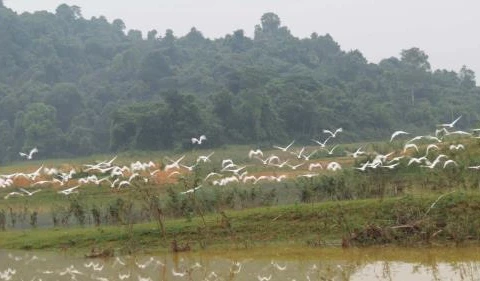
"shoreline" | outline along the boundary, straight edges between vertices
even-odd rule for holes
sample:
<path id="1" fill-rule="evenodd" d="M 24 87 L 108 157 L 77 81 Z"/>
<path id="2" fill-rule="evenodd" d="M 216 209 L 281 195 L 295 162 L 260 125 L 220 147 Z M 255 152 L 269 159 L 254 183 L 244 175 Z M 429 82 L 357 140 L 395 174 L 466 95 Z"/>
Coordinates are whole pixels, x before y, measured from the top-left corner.
<path id="1" fill-rule="evenodd" d="M 480 194 L 455 191 L 440 198 L 433 194 L 418 196 L 409 195 L 401 197 L 297 204 L 256 208 L 224 212 L 186 219 L 169 219 L 165 221 L 166 238 L 160 235 L 160 230 L 155 223 L 146 223 L 116 226 L 112 225 L 38 229 L 8 230 L 0 232 L 0 248 L 7 249 L 75 250 L 82 251 L 94 248 L 99 249 L 114 249 L 119 252 L 172 251 L 170 244 L 174 239 L 180 247 L 188 246 L 193 251 L 211 248 L 235 248 L 239 249 L 278 243 L 286 243 L 311 247 L 350 247 L 376 245 L 393 245 L 408 246 L 436 244 L 445 245 L 461 245 L 465 243 L 478 243 L 480 239 Z"/>

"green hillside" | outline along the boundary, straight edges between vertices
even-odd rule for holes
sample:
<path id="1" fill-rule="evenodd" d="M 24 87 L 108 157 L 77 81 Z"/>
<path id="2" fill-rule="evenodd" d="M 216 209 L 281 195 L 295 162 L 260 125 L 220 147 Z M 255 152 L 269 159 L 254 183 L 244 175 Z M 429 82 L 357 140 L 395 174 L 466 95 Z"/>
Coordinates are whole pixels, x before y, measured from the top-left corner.
<path id="1" fill-rule="evenodd" d="M 0 4 L 0 157 L 2 163 L 19 160 L 18 152 L 38 147 L 38 158 L 67 157 L 128 150 L 191 149 L 190 138 L 205 134 L 208 139 L 204 146 L 217 147 L 227 143 L 265 145 L 275 143 L 287 143 L 294 137 L 298 143 L 312 144 L 310 139 L 319 137 L 323 129 L 343 128 L 342 142 L 388 139 L 392 131 L 403 129 L 412 132 L 424 132 L 434 124 L 449 122 L 459 115 L 464 116 L 457 125 L 460 129 L 477 127 L 480 90 L 475 84 L 475 74 L 465 66 L 457 72 L 448 70 L 432 70 L 428 61 L 428 55 L 418 48 L 399 46 L 399 57 L 386 58 L 378 64 L 369 63 L 359 50 L 344 51 L 330 34 L 320 35 L 314 33 L 308 38 L 296 38 L 274 13 L 266 13 L 261 18 L 253 38 L 246 37 L 243 30 L 236 30 L 222 38 L 207 39 L 195 27 L 183 37 L 177 37 L 172 30 L 158 32 L 154 30 L 144 34 L 137 30 L 127 30 L 121 18 L 109 22 L 103 17 L 84 19 L 78 6 L 59 5 L 55 13 L 43 12 L 18 14 Z"/>

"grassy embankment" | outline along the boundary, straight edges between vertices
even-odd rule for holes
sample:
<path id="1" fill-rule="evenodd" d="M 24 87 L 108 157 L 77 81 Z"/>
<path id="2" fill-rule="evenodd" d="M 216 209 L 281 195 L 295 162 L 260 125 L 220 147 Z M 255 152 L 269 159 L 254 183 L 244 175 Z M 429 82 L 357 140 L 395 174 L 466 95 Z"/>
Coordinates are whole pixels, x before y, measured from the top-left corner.
<path id="1" fill-rule="evenodd" d="M 216 150 L 211 163 L 190 173 L 185 173 L 174 182 L 166 185 L 150 183 L 138 192 L 119 191 L 113 192 L 109 187 L 83 186 L 80 194 L 68 198 L 57 193 L 58 187 L 46 188 L 34 196 L 0 201 L 0 210 L 24 209 L 23 229 L 9 228 L 5 231 L 0 231 L 0 248 L 33 249 L 50 249 L 69 248 L 84 249 L 94 247 L 134 251 L 145 249 L 169 250 L 172 239 L 177 240 L 181 245 L 187 243 L 194 249 L 213 247 L 220 245 L 227 247 L 249 247 L 260 243 L 289 242 L 318 246 L 327 245 L 361 245 L 391 243 L 408 244 L 446 242 L 460 243 L 471 240 L 478 241 L 480 236 L 480 208 L 479 177 L 477 171 L 465 168 L 474 163 L 480 154 L 479 143 L 471 140 L 468 151 L 461 153 L 450 152 L 445 144 L 437 153 L 447 153 L 450 159 L 454 159 L 461 165 L 447 169 L 423 169 L 408 167 L 404 158 L 396 170 L 383 169 L 366 172 L 351 171 L 350 167 L 366 160 L 356 160 L 338 155 L 328 156 L 321 154 L 313 158 L 310 162 L 322 162 L 339 161 L 345 170 L 335 173 L 318 171 L 319 176 L 311 179 L 294 177 L 299 174 L 307 172 L 306 167 L 293 171 L 288 168 L 276 169 L 259 165 L 252 165 L 246 154 L 248 147 Z M 236 184 L 227 187 L 205 186 L 194 196 L 181 196 L 180 192 L 192 187 L 198 178 L 202 178 L 225 158 L 232 158 L 235 162 L 249 165 L 249 173 L 257 175 L 287 173 L 291 179 L 281 183 L 266 183 L 260 186 Z M 45 217 L 57 211 L 70 216 L 70 224 L 46 228 L 28 225 L 27 210 L 37 212 Z M 141 209 L 152 202 L 152 198 L 160 198 L 159 205 L 165 215 L 165 237 L 157 226 L 150 204 L 146 210 L 151 212 L 148 220 L 133 219 L 134 215 L 127 203 L 132 203 Z M 3 174 L 21 169 L 34 170 L 42 164 L 50 166 L 80 168 L 82 163 L 91 163 L 93 159 L 110 159 L 106 157 L 58 161 L 22 163 L 1 169 Z M 101 223 L 95 227 L 92 222 L 71 224 L 72 216 L 85 219 L 95 207 L 101 215 Z M 149 155 L 141 157 L 134 155 L 124 155 L 117 160 L 119 165 L 138 160 L 162 159 L 158 163 L 162 162 L 165 154 Z M 122 199 L 124 217 L 118 214 L 114 221 L 107 218 L 113 207 L 118 208 L 118 199 Z M 391 149 L 391 145 L 373 144 L 369 149 L 385 153 Z M 195 151 L 187 154 L 185 162 L 190 163 L 200 154 L 207 155 L 209 151 Z M 345 148 L 353 152 L 357 144 Z M 12 191 L 6 188 L 0 195 Z M 417 156 L 424 154 L 421 150 Z"/>
<path id="2" fill-rule="evenodd" d="M 332 245 L 357 245 L 391 243 L 397 243 L 409 245 L 420 243 L 452 242 L 459 243 L 471 240 L 479 241 L 480 237 L 480 194 L 455 191 L 442 197 L 430 195 L 418 196 L 408 196 L 400 198 L 372 199 L 265 207 L 235 211 L 227 211 L 222 214 L 205 216 L 206 224 L 198 217 L 189 220 L 177 219 L 166 221 L 167 239 L 163 238 L 156 225 L 152 223 L 118 226 L 85 227 L 0 231 L 0 248 L 27 249 L 49 249 L 72 248 L 84 249 L 92 247 L 107 248 L 117 248 L 123 250 L 142 249 L 155 250 L 170 249 L 164 242 L 175 239 L 181 243 L 189 243 L 193 249 L 223 245 L 227 247 L 247 247 L 262 243 L 283 242 L 306 244 L 313 246 Z"/>

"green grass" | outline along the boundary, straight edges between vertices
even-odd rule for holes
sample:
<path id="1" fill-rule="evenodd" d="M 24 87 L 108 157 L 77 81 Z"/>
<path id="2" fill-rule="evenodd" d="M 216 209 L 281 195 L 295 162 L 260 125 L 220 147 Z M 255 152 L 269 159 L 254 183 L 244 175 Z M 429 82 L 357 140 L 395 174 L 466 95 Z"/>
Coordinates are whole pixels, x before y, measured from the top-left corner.
<path id="1" fill-rule="evenodd" d="M 248 159 L 248 152 L 252 146 L 226 146 L 222 148 L 195 150 L 188 152 L 128 152 L 119 154 L 115 163 L 121 166 L 136 161 L 153 161 L 158 164 L 163 163 L 166 157 L 177 158 L 185 154 L 184 163 L 188 165 L 194 162 L 199 155 L 206 155 L 213 151 L 212 162 L 204 165 L 196 173 L 184 175 L 178 184 L 162 185 L 150 185 L 113 192 L 109 187 L 83 186 L 80 194 L 69 198 L 57 193 L 57 189 L 47 188 L 31 197 L 22 197 L 3 200 L 5 195 L 17 187 L 0 190 L 0 210 L 7 211 L 7 231 L 0 232 L 0 248 L 46 249 L 68 247 L 83 249 L 95 246 L 136 249 L 156 248 L 168 250 L 168 242 L 175 238 L 183 242 L 190 242 L 198 248 L 216 245 L 233 245 L 237 247 L 247 247 L 260 243 L 269 243 L 290 241 L 315 246 L 319 245 L 349 243 L 359 245 L 389 243 L 428 243 L 432 240 L 462 242 L 472 240 L 479 241 L 480 215 L 480 174 L 466 166 L 480 164 L 480 142 L 476 140 L 461 140 L 468 147 L 466 152 L 450 152 L 447 143 L 431 157 L 443 153 L 462 164 L 458 167 L 435 170 L 407 167 L 405 158 L 398 169 L 369 171 L 364 173 L 350 169 L 351 165 L 358 165 L 367 158 L 359 160 L 336 155 L 328 158 L 322 151 L 313 161 L 320 162 L 340 161 L 345 169 L 336 173 L 319 170 L 320 176 L 310 179 L 297 179 L 294 174 L 290 180 L 280 183 L 265 183 L 257 186 L 238 184 L 222 187 L 205 184 L 193 200 L 187 196 L 179 196 L 180 192 L 192 187 L 195 177 L 202 178 L 210 171 L 219 169 L 221 160 L 228 158 L 241 165 L 249 165 L 249 174 L 293 172 L 289 168 L 275 169 L 258 165 L 259 161 Z M 95 228 L 88 224 L 80 228 L 72 217 L 69 226 L 46 229 L 29 227 L 28 219 L 16 223 L 26 229 L 10 228 L 8 209 L 27 216 L 36 210 L 44 221 L 51 220 L 51 212 L 66 213 L 75 199 L 89 216 L 95 206 L 105 215 L 118 199 L 133 203 L 137 214 L 146 204 L 140 191 L 149 187 L 159 199 L 166 218 L 167 244 L 154 223 L 139 223 L 145 220 L 136 220 L 137 224 L 120 226 L 108 221 Z M 49 167 L 65 167 L 65 163 L 79 169 L 86 163 L 109 160 L 115 155 L 96 155 L 85 158 L 19 162 L 0 169 L 2 173 L 36 170 L 42 164 Z M 369 151 L 387 152 L 394 147 L 397 151 L 402 149 L 397 144 L 379 143 L 341 145 L 343 149 L 354 151 L 362 145 Z M 265 156 L 276 154 L 283 158 L 292 156 L 267 147 L 263 149 Z M 180 199 L 173 205 L 169 189 Z M 429 211 L 430 206 L 443 194 L 448 194 L 436 203 L 434 208 Z M 199 209 L 205 216 L 205 224 L 201 218 Z M 312 151 L 316 147 L 310 146 L 306 151 Z M 222 209 L 227 216 L 221 216 Z M 254 190 L 256 198 L 251 197 Z"/>
<path id="2" fill-rule="evenodd" d="M 378 244 L 377 237 L 364 237 L 367 241 L 352 239 L 371 226 L 375 226 L 383 230 L 388 243 L 410 244 L 415 243 L 429 243 L 429 241 L 439 241 L 460 243 L 471 240 L 479 241 L 480 221 L 480 193 L 464 193 L 457 191 L 438 199 L 438 195 L 408 196 L 400 198 L 372 199 L 305 204 L 299 204 L 247 209 L 239 211 L 226 211 L 224 217 L 220 214 L 212 214 L 205 217 L 206 227 L 199 217 L 188 219 L 170 219 L 166 221 L 167 236 L 165 240 L 154 223 L 135 224 L 130 229 L 128 225 L 120 226 L 83 227 L 22 230 L 12 230 L 0 232 L 0 248 L 23 249 L 56 249 L 67 248 L 86 249 L 93 247 L 125 249 L 130 246 L 136 250 L 169 250 L 169 241 L 176 239 L 184 243 L 189 242 L 195 250 L 204 247 L 215 247 L 222 245 L 229 247 L 246 247 L 268 243 L 285 242 L 314 245 L 340 245 L 342 240 L 348 239 L 355 244 Z M 413 227 L 408 229 L 394 228 L 409 224 Z"/>

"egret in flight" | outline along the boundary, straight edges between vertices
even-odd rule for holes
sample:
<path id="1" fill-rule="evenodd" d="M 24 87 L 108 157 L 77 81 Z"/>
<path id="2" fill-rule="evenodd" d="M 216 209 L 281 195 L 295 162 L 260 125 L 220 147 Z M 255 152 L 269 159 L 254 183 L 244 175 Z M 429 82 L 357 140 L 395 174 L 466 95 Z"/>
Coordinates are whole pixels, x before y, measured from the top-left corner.
<path id="1" fill-rule="evenodd" d="M 21 157 L 25 157 L 26 159 L 31 160 L 33 156 L 33 154 L 37 153 L 38 151 L 38 150 L 36 147 L 32 149 L 28 154 L 21 152 L 19 152 L 19 154 Z"/>

